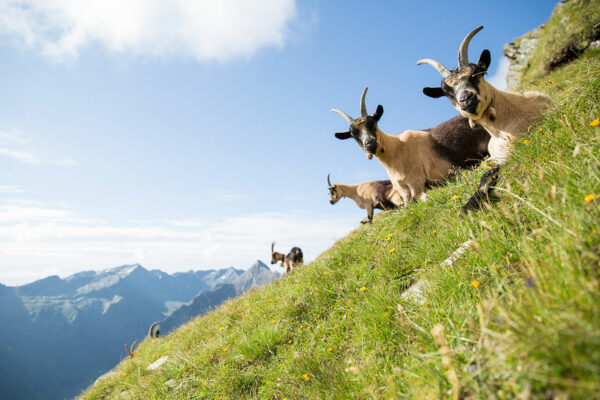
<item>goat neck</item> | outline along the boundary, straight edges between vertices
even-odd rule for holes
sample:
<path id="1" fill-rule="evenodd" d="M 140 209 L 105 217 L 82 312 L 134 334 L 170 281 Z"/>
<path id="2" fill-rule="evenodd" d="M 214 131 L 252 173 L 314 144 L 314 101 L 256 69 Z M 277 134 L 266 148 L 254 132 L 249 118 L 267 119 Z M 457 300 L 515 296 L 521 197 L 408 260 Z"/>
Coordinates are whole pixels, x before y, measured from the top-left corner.
<path id="1" fill-rule="evenodd" d="M 525 134 L 535 121 L 546 112 L 550 104 L 550 99 L 546 96 L 540 93 L 534 92 L 527 92 L 522 94 L 500 91 L 487 82 L 483 82 L 490 97 L 490 101 L 489 105 L 478 122 L 493 136 L 499 137 L 503 134 L 517 137 Z"/>

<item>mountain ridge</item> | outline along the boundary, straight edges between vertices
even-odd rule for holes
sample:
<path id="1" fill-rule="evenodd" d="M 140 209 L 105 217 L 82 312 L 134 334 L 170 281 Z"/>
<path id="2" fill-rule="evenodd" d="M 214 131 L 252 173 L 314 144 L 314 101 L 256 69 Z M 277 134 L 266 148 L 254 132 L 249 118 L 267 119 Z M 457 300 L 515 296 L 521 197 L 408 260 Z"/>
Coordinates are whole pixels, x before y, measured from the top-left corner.
<path id="1" fill-rule="evenodd" d="M 11 398 L 45 399 L 73 397 L 99 375 L 108 370 L 126 355 L 122 344 L 145 338 L 150 323 L 165 319 L 181 305 L 186 304 L 202 293 L 204 301 L 210 305 L 215 305 L 242 292 L 234 290 L 224 298 L 222 291 L 213 291 L 218 286 L 229 285 L 248 272 L 234 267 L 216 269 L 180 272 L 169 274 L 156 269 L 148 270 L 137 262 L 96 271 L 83 271 L 61 278 L 55 275 L 46 277 L 24 285 L 12 287 L 0 284 L 0 301 L 3 307 L 0 311 L 0 356 L 11 369 L 10 373 L 4 369 L 4 379 L 0 379 L 0 393 Z M 180 313 L 181 323 L 196 315 Z"/>

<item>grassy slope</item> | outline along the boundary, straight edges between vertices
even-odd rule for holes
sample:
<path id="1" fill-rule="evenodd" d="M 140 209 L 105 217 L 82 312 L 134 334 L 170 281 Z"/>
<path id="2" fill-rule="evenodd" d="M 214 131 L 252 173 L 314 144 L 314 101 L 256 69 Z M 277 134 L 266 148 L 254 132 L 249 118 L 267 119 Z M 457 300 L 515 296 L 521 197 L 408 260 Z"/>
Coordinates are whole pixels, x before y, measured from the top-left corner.
<path id="1" fill-rule="evenodd" d="M 531 85 L 537 79 L 548 72 L 548 65 L 555 55 L 582 51 L 589 45 L 590 41 L 600 39 L 600 0 L 571 0 L 566 6 L 554 13 L 551 19 L 545 24 L 543 34 L 527 65 L 522 69 L 522 86 Z"/>
<path id="2" fill-rule="evenodd" d="M 164 399 L 169 398 L 252 399 L 407 398 L 422 399 L 460 396 L 464 398 L 596 398 L 600 395 L 600 252 L 599 199 L 588 203 L 583 199 L 590 193 L 600 194 L 600 127 L 589 126 L 592 119 L 600 117 L 600 54 L 589 51 L 583 58 L 543 78 L 543 88 L 557 100 L 555 110 L 516 149 L 499 182 L 501 198 L 495 206 L 466 218 L 459 215 L 459 206 L 471 193 L 484 167 L 461 173 L 442 187 L 429 191 L 429 201 L 378 216 L 372 226 L 360 227 L 313 262 L 284 279 L 235 299 L 205 317 L 196 319 L 164 339 L 143 341 L 134 359 L 121 362 L 116 373 L 91 387 L 82 398 Z M 420 277 L 429 281 L 422 304 L 401 298 L 401 293 Z M 451 252 L 470 237 L 476 244 L 450 268 L 438 266 Z M 146 371 L 146 366 L 164 354 L 171 360 L 157 371 Z"/>

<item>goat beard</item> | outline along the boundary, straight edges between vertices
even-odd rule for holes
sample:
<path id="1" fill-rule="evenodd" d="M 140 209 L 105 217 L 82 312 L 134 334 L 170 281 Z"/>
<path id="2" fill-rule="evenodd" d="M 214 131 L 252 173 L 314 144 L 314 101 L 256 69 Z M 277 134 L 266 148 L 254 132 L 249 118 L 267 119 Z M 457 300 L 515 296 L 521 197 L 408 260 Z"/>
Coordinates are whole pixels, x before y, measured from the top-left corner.
<path id="1" fill-rule="evenodd" d="M 369 161 L 370 160 L 373 158 L 373 154 L 368 152 L 367 152 L 366 157 Z"/>

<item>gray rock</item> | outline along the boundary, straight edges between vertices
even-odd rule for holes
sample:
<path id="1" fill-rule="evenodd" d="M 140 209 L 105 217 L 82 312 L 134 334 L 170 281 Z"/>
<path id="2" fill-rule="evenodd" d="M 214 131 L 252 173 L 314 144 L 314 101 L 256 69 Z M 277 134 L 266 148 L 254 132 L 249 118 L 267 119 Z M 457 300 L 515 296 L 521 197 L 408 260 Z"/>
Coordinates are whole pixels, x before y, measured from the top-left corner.
<path id="1" fill-rule="evenodd" d="M 507 79 L 507 90 L 514 91 L 521 83 L 521 69 L 526 66 L 530 57 L 537 46 L 540 34 L 542 33 L 544 25 L 542 25 L 522 37 L 517 43 L 513 42 L 506 44 L 503 49 L 504 55 L 508 58 L 510 63 L 506 79 Z"/>
<path id="2" fill-rule="evenodd" d="M 591 42 L 588 47 L 589 50 L 598 49 L 600 48 L 600 40 L 596 40 L 596 41 Z"/>

